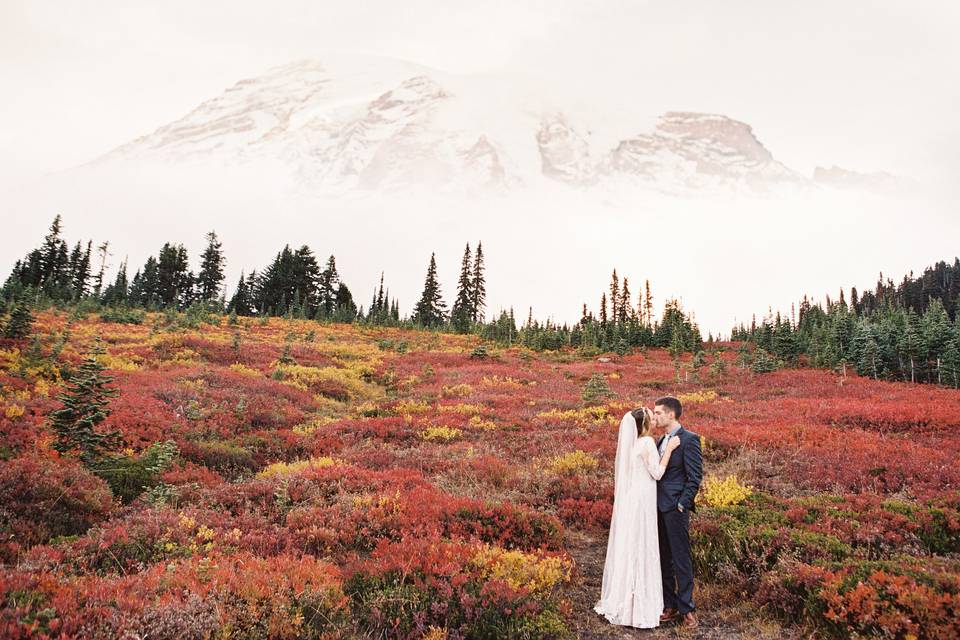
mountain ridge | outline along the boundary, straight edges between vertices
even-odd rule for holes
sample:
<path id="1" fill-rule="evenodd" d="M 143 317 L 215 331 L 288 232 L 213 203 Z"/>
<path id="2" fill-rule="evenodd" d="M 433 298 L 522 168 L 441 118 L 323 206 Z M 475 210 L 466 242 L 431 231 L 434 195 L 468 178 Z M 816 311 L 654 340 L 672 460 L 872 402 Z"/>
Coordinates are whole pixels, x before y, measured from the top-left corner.
<path id="1" fill-rule="evenodd" d="M 97 165 L 145 159 L 176 163 L 189 159 L 206 158 L 228 163 L 267 159 L 283 161 L 302 188 L 311 193 L 390 192 L 421 188 L 465 194 L 502 193 L 527 186 L 563 184 L 576 189 L 635 190 L 670 194 L 727 193 L 773 194 L 785 190 L 829 188 L 889 189 L 898 179 L 885 173 L 883 180 L 856 177 L 870 175 L 838 168 L 807 177 L 783 164 L 765 147 L 749 124 L 722 114 L 667 110 L 647 129 L 624 120 L 614 124 L 596 121 L 535 94 L 520 81 L 513 85 L 475 76 L 453 74 L 405 61 L 367 56 L 340 56 L 331 60 L 301 59 L 240 80 L 184 115 L 87 163 Z M 598 124 L 608 128 L 598 136 Z"/>

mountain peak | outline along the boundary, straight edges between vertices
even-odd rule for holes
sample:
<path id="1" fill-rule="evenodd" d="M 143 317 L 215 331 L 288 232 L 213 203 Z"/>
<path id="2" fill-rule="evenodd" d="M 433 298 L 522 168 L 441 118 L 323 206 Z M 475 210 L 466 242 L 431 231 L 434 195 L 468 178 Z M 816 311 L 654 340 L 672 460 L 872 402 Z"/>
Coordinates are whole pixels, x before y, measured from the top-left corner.
<path id="1" fill-rule="evenodd" d="M 412 187 L 476 193 L 538 183 L 563 183 L 583 190 L 605 184 L 671 193 L 742 191 L 766 193 L 785 185 L 805 187 L 816 184 L 778 162 L 746 123 L 721 114 L 671 110 L 659 116 L 652 129 L 598 143 L 586 117 L 574 122 L 563 107 L 538 111 L 523 101 L 524 85 L 496 87 L 488 77 L 457 76 L 409 62 L 360 54 L 333 54 L 323 59 L 301 59 L 271 68 L 258 76 L 242 79 L 178 119 L 112 151 L 97 162 L 151 159 L 174 163 L 199 158 L 225 163 L 248 162 L 260 159 L 279 160 L 290 166 L 291 173 L 311 192 L 340 193 L 352 190 L 401 190 Z"/>

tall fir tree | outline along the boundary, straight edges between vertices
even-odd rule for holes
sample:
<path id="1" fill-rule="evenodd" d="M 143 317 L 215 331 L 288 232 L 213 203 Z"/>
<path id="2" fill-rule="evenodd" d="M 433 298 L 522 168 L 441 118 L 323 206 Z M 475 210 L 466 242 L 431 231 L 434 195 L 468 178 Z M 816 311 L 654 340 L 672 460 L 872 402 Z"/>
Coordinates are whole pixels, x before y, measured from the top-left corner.
<path id="1" fill-rule="evenodd" d="M 103 290 L 103 284 L 106 266 L 107 266 L 107 259 L 109 255 L 109 241 L 103 241 L 97 248 L 97 254 L 99 257 L 99 267 L 96 275 L 94 279 L 94 284 L 93 295 L 100 300 Z"/>
<path id="2" fill-rule="evenodd" d="M 459 333 L 466 333 L 470 330 L 471 322 L 476 315 L 472 307 L 474 298 L 471 268 L 472 255 L 469 243 L 467 243 L 462 260 L 460 275 L 458 281 L 458 292 L 451 311 L 451 323 L 455 331 Z"/>
<path id="3" fill-rule="evenodd" d="M 105 353 L 99 337 L 92 349 L 71 377 L 64 391 L 57 396 L 63 406 L 50 414 L 50 424 L 57 438 L 52 448 L 66 455 L 74 455 L 87 465 L 96 463 L 109 453 L 117 450 L 124 444 L 119 430 L 100 430 L 99 425 L 110 415 L 109 398 L 118 395 L 117 389 L 107 386 L 113 378 L 104 374 L 105 367 L 97 358 Z"/>
<path id="4" fill-rule="evenodd" d="M 331 318 L 334 314 L 337 303 L 337 293 L 340 282 L 340 278 L 336 266 L 335 258 L 332 254 L 328 259 L 324 269 L 320 275 L 318 285 L 318 292 L 320 312 L 320 317 L 325 318 Z"/>
<path id="5" fill-rule="evenodd" d="M 473 269 L 471 276 L 472 288 L 472 294 L 471 307 L 472 315 L 471 320 L 474 322 L 483 322 L 485 314 L 486 298 L 485 267 L 484 262 L 484 256 L 482 248 L 482 241 L 479 241 L 477 247 L 474 258 Z"/>
<path id="6" fill-rule="evenodd" d="M 197 277 L 197 293 L 201 301 L 208 303 L 213 302 L 219 297 L 225 276 L 224 269 L 226 260 L 222 248 L 222 244 L 219 240 L 215 231 L 211 231 L 206 234 L 207 245 L 201 256 L 201 262 L 200 271 Z"/>
<path id="7" fill-rule="evenodd" d="M 109 305 L 116 305 L 121 304 L 127 301 L 128 294 L 127 267 L 126 257 L 118 269 L 114 282 L 106 287 L 103 293 L 102 299 L 104 304 Z"/>
<path id="8" fill-rule="evenodd" d="M 446 305 L 442 298 L 440 287 L 437 277 L 435 254 L 432 253 L 428 268 L 423 291 L 420 299 L 416 305 L 412 319 L 415 324 L 426 327 L 435 327 L 440 326 L 446 322 Z"/>
<path id="9" fill-rule="evenodd" d="M 243 272 L 241 272 L 237 286 L 231 299 L 227 307 L 227 313 L 233 313 L 239 316 L 252 316 L 254 311 L 252 303 L 252 297 L 248 281 L 245 277 Z"/>
<path id="10" fill-rule="evenodd" d="M 10 316 L 4 326 L 2 335 L 7 338 L 22 339 L 29 335 L 34 319 L 32 314 L 25 300 L 20 299 L 16 304 Z"/>

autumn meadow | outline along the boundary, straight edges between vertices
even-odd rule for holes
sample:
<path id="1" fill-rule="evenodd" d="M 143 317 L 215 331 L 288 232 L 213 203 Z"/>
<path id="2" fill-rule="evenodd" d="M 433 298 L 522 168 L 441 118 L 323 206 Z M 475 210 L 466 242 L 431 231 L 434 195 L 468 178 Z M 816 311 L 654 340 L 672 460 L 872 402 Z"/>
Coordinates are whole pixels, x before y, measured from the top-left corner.
<path id="1" fill-rule="evenodd" d="M 738 363 L 738 344 L 716 343 L 704 363 L 657 348 L 585 356 L 574 350 L 543 351 L 486 345 L 476 336 L 292 319 L 132 311 L 121 315 L 54 307 L 34 313 L 31 337 L 0 340 L 0 634 L 5 638 L 359 638 L 553 638 L 674 637 L 674 629 L 643 632 L 612 627 L 590 610 L 599 590 L 612 497 L 612 469 L 618 423 L 624 412 L 670 392 L 684 401 L 684 424 L 703 437 L 706 477 L 691 526 L 702 625 L 696 637 L 957 637 L 960 632 L 960 467 L 960 395 L 951 388 L 871 379 L 827 370 L 786 369 L 760 374 Z M 106 418 L 97 423 L 98 433 L 119 432 L 123 448 L 99 460 L 96 472 L 63 446 L 53 417 L 68 404 L 72 380 L 95 380 Z"/>

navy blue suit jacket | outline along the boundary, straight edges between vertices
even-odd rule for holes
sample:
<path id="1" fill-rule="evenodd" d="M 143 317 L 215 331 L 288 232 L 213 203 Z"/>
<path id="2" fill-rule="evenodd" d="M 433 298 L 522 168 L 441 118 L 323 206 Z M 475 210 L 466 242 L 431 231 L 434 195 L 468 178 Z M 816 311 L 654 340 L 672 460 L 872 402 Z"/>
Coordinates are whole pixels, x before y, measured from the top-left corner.
<path id="1" fill-rule="evenodd" d="M 680 439 L 680 445 L 673 451 L 665 472 L 657 484 L 657 501 L 659 511 L 664 512 L 674 510 L 680 502 L 685 510 L 696 511 L 695 497 L 702 481 L 702 455 L 700 438 L 696 433 L 686 430 L 681 426 L 676 434 Z M 655 442 L 659 448 L 664 435 Z"/>

